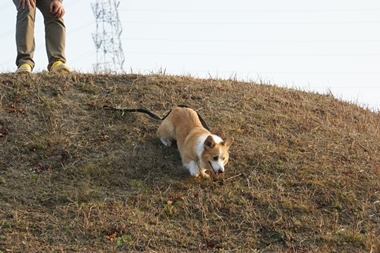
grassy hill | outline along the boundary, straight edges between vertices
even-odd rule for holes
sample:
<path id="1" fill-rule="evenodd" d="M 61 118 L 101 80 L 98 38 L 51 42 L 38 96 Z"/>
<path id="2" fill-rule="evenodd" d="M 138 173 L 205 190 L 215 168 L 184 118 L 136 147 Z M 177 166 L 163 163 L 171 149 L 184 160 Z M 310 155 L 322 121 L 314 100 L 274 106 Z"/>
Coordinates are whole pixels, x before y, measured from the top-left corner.
<path id="1" fill-rule="evenodd" d="M 229 80 L 198 79 L 184 76 L 149 75 L 96 75 L 76 73 L 62 76 L 41 73 L 32 75 L 0 74 L 0 252 L 380 252 L 380 114 L 337 99 L 330 95 L 324 95 L 267 85 Z M 146 108 L 163 117 L 176 104 L 184 104 L 196 109 L 215 133 L 223 137 L 233 136 L 235 140 L 224 175 L 210 179 L 192 178 L 187 170 L 182 167 L 178 151 L 173 147 L 164 147 L 156 137 L 156 130 L 160 123 L 144 114 L 107 111 L 102 109 L 104 104 L 122 108 Z"/>

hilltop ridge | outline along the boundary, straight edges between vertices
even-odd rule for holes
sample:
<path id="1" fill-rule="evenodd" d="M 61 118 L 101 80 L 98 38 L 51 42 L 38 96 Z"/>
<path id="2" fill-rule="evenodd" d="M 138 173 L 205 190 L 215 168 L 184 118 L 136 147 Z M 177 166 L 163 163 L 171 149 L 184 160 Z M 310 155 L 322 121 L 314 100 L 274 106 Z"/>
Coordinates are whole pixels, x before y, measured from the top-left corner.
<path id="1" fill-rule="evenodd" d="M 321 94 L 257 83 L 233 80 L 199 79 L 188 76 L 148 75 L 131 74 L 119 75 L 81 74 L 53 75 L 45 72 L 31 75 L 0 74 L 0 252 L 192 252 L 196 251 L 229 252 L 380 252 L 380 114 L 340 100 L 329 94 Z M 164 147 L 156 137 L 156 130 L 160 122 L 140 113 L 122 113 L 103 110 L 104 104 L 122 108 L 146 108 L 159 115 L 165 115 L 174 105 L 185 104 L 197 110 L 214 133 L 223 137 L 232 136 L 236 139 L 231 148 L 230 160 L 222 177 L 213 176 L 209 179 L 192 178 L 181 165 L 178 151 L 173 147 Z"/>

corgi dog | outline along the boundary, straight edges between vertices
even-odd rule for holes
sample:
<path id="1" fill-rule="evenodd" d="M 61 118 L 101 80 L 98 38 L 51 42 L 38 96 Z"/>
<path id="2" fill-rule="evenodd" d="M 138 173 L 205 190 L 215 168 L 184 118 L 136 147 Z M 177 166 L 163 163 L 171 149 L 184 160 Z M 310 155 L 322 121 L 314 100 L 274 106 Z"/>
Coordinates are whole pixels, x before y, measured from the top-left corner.
<path id="1" fill-rule="evenodd" d="M 225 140 L 218 136 L 210 133 L 202 124 L 197 113 L 192 109 L 185 107 L 174 107 L 162 122 L 157 131 L 157 135 L 165 146 L 171 146 L 172 141 L 176 141 L 179 152 L 182 160 L 183 166 L 187 168 L 192 176 L 198 177 L 200 175 L 204 177 L 209 177 L 205 170 L 210 169 L 217 175 L 224 172 L 227 163 L 229 158 L 229 148 L 235 139 L 231 136 Z"/>

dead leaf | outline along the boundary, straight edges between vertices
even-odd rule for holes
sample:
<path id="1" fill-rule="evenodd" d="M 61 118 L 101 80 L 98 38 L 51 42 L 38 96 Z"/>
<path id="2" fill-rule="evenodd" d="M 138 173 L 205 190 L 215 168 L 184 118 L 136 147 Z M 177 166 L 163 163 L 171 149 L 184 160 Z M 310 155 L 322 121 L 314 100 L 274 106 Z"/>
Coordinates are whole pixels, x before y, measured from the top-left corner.
<path id="1" fill-rule="evenodd" d="M 105 235 L 104 238 L 111 241 L 112 243 L 114 241 L 117 235 L 117 234 L 116 230 L 113 234 L 109 235 Z"/>

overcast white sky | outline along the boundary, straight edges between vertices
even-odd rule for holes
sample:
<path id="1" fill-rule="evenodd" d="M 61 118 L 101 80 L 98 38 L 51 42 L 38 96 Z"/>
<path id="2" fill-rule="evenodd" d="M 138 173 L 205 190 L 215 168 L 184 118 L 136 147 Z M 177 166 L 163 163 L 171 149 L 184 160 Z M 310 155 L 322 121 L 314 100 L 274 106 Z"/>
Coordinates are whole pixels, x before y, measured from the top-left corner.
<path id="1" fill-rule="evenodd" d="M 123 68 L 128 73 L 156 73 L 163 69 L 169 74 L 190 75 L 197 77 L 227 78 L 232 77 L 248 81 L 263 81 L 267 83 L 323 93 L 332 92 L 337 98 L 360 104 L 376 111 L 380 109 L 380 0 L 322 0 L 316 1 L 287 0 L 269 0 L 265 1 L 249 0 L 194 0 L 190 1 L 178 0 L 121 0 L 118 9 L 120 19 L 123 30 L 120 37 L 125 57 Z M 91 35 L 96 32 L 96 22 L 91 6 L 97 0 L 64 0 L 66 11 L 65 19 L 67 30 L 67 47 L 66 52 L 68 63 L 74 70 L 82 72 L 92 72 L 96 57 L 96 49 Z M 13 72 L 16 68 L 15 63 L 16 51 L 14 38 L 16 10 L 11 0 L 2 0 L 0 4 L 0 72 Z M 43 21 L 37 9 L 36 32 L 35 72 L 46 69 L 47 61 L 44 44 Z M 114 0 L 102 0 L 107 3 Z"/>

